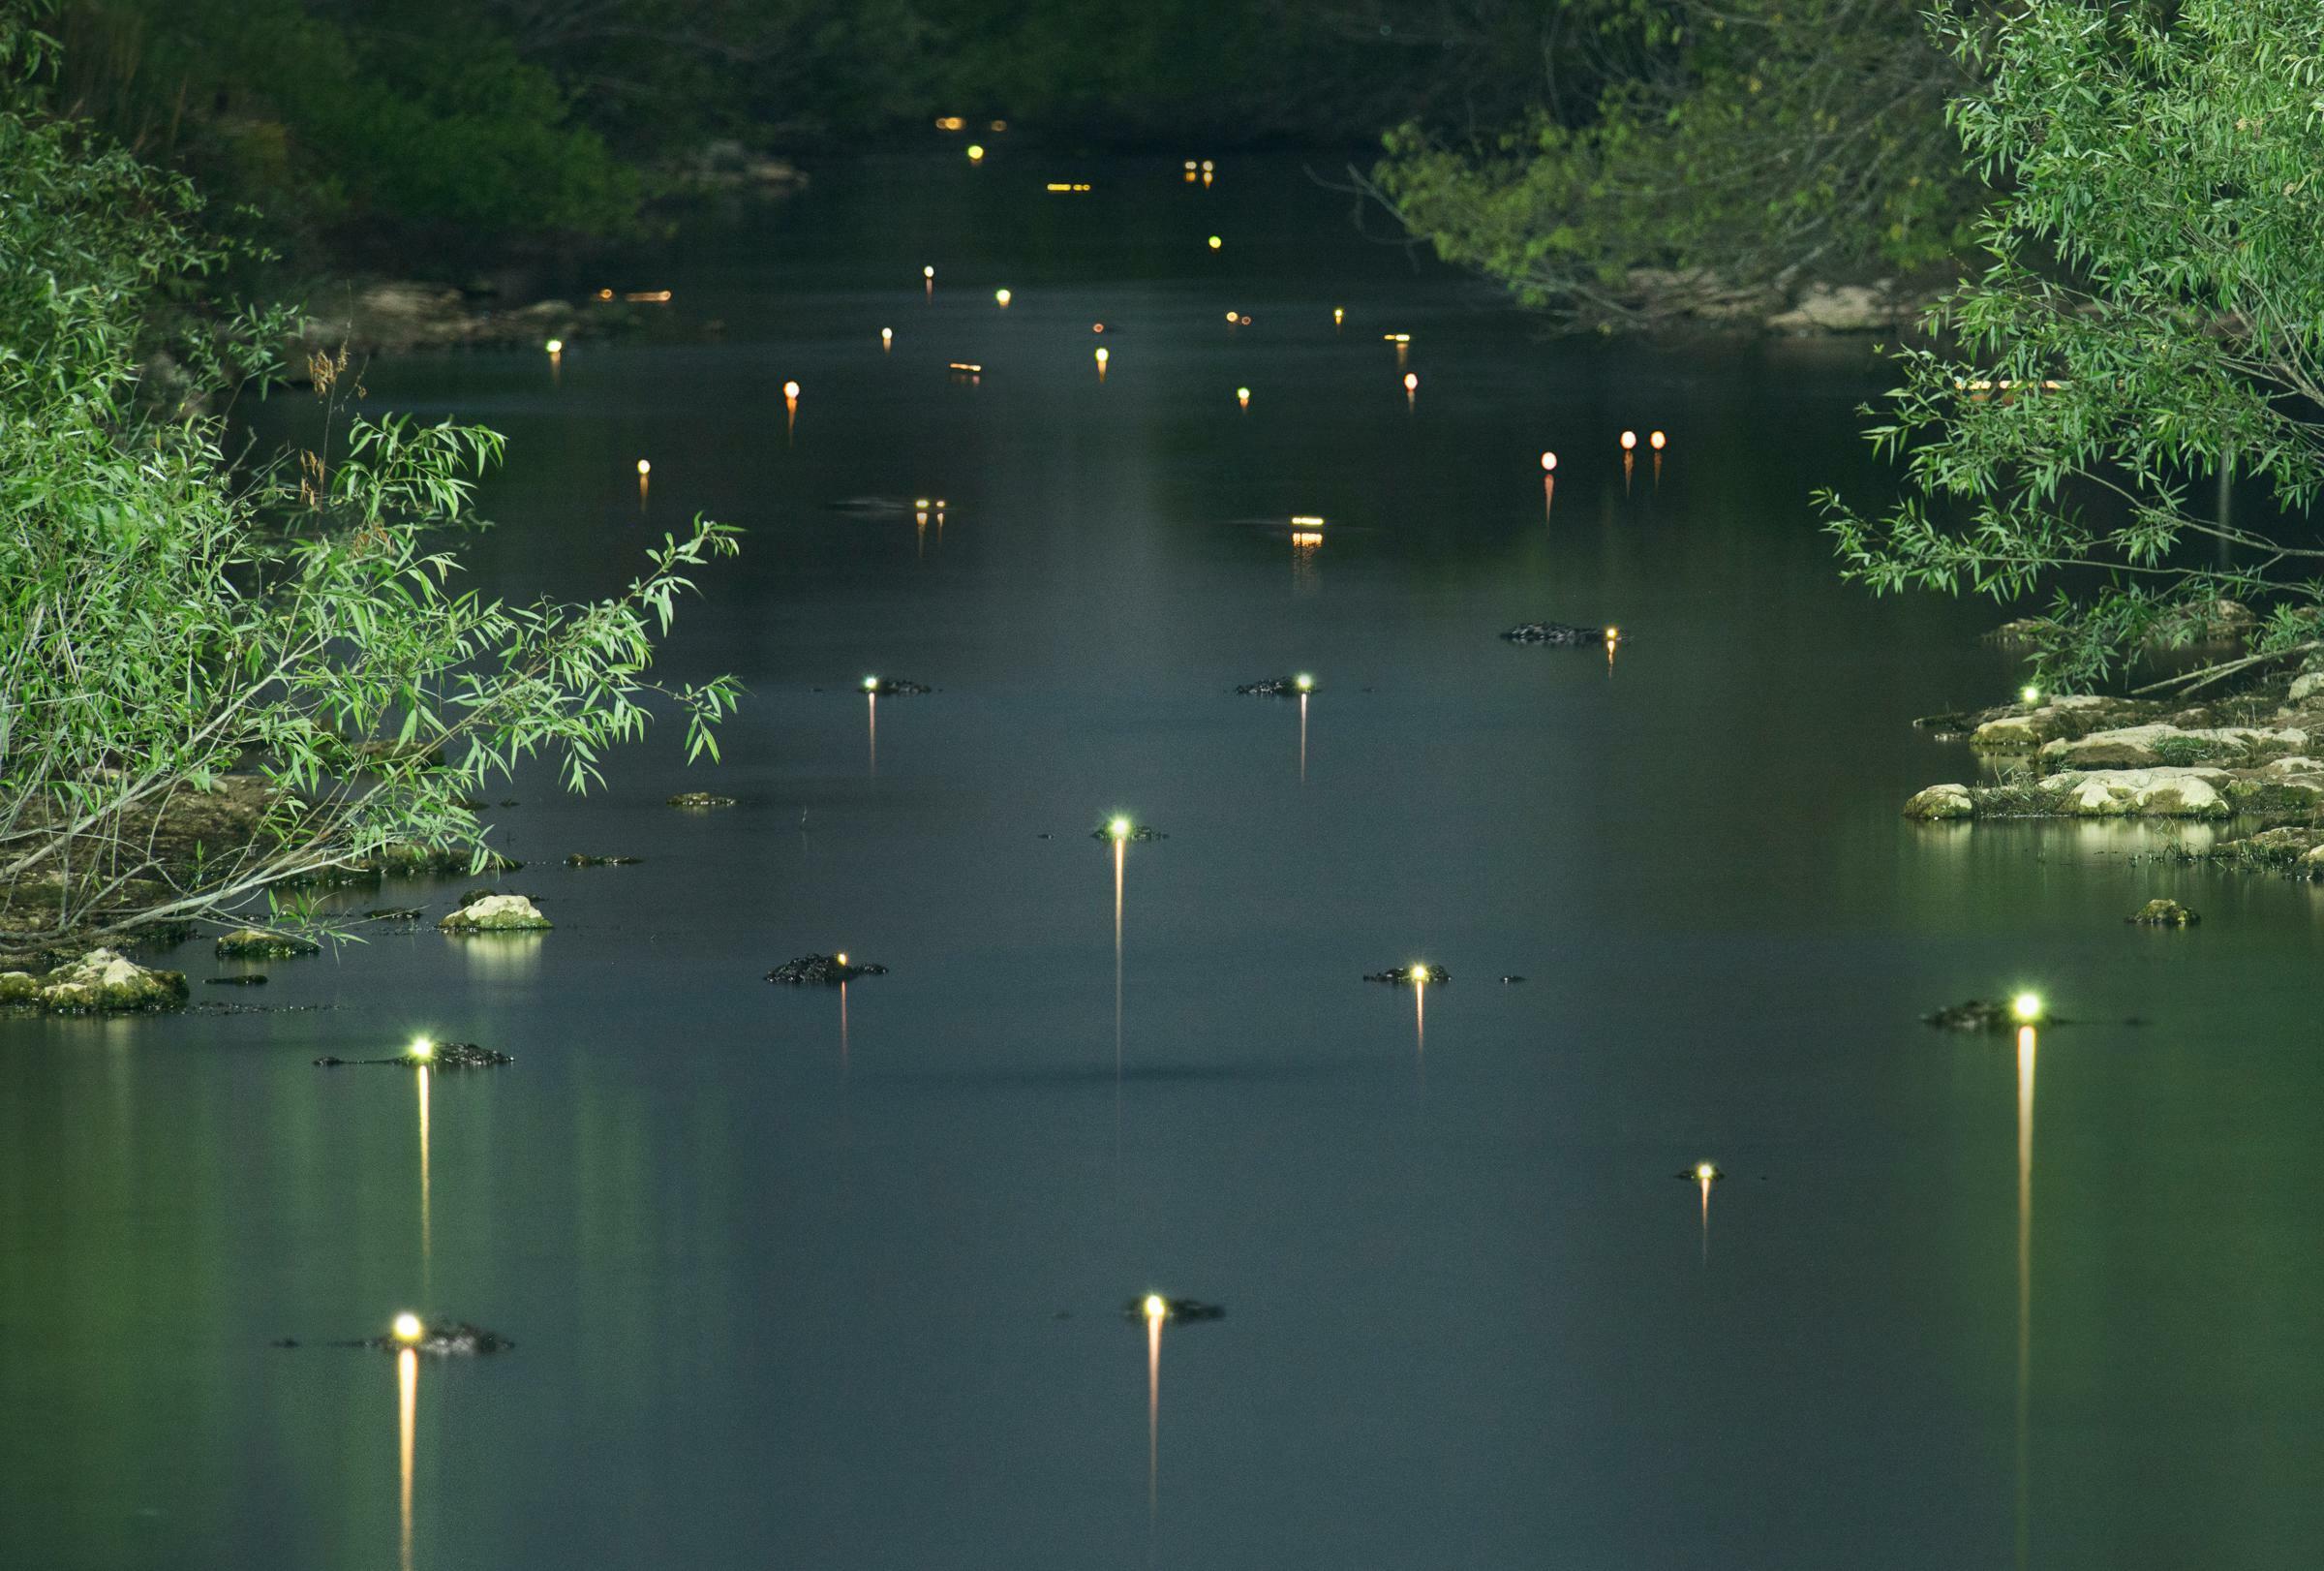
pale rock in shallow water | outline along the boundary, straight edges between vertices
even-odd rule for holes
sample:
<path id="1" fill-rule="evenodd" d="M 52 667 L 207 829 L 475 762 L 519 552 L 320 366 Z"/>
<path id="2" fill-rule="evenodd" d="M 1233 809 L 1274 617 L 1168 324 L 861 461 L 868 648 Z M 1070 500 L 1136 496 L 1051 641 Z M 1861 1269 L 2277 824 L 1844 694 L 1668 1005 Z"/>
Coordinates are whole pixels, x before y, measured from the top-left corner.
<path id="1" fill-rule="evenodd" d="M 2229 780 L 2226 772 L 2216 768 L 2159 767 L 2059 773 L 2040 780 L 2038 789 L 2058 796 L 2060 814 L 2076 816 L 2155 816 L 2225 817 L 2231 811 L 2221 791 Z"/>
<path id="2" fill-rule="evenodd" d="M 1767 318 L 1763 326 L 1774 333 L 1852 332 L 1871 331 L 1889 326 L 1911 316 L 1915 307 L 1900 300 L 1889 289 L 1868 285 L 1814 283 L 1807 287 L 1789 309 Z"/>
<path id="3" fill-rule="evenodd" d="M 2309 734 L 2297 728 L 2268 729 L 2241 726 L 2185 728 L 2162 723 L 2089 732 L 2077 738 L 2050 740 L 2040 750 L 2041 762 L 2053 768 L 2135 768 L 2248 759 L 2263 753 L 2295 754 L 2308 746 Z"/>
<path id="4" fill-rule="evenodd" d="M 180 972 L 141 968 L 109 948 L 89 950 L 80 960 L 51 971 L 38 983 L 30 1001 L 51 1012 L 68 1013 L 142 1010 L 173 1007 L 183 1002 L 189 993 L 184 975 Z M 17 997 L 21 985 L 0 989 L 0 996 Z"/>
<path id="5" fill-rule="evenodd" d="M 2052 740 L 2078 737 L 2105 727 L 2112 719 L 2126 722 L 2142 719 L 2154 712 L 2154 706 L 2095 695 L 2052 696 L 2034 706 L 2021 706 L 1977 724 L 1970 736 L 1972 749 L 1991 752 L 2030 752 Z"/>
<path id="6" fill-rule="evenodd" d="M 1910 799 L 1903 810 L 1905 816 L 1928 820 L 1969 818 L 1975 813 L 1974 801 L 1969 787 L 1959 784 L 1943 784 L 1927 787 Z"/>
<path id="7" fill-rule="evenodd" d="M 446 931 L 465 933 L 547 930 L 553 925 L 526 896 L 512 894 L 486 894 L 439 921 L 439 927 Z"/>

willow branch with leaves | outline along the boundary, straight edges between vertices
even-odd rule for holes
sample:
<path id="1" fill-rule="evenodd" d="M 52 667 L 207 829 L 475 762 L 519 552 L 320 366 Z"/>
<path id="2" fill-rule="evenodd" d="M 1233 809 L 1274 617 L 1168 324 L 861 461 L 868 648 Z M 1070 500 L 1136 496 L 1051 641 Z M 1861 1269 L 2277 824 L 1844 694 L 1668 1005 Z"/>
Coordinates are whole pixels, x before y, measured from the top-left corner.
<path id="1" fill-rule="evenodd" d="M 1949 113 L 1970 164 L 2003 191 L 1979 226 L 1987 267 L 1942 301 L 1931 321 L 1957 348 L 1914 350 L 1871 439 L 1904 465 L 1907 494 L 1886 511 L 1868 515 L 1834 495 L 1822 499 L 1847 575 L 1884 593 L 1914 587 L 2013 600 L 2051 595 L 2037 660 L 2053 685 L 2089 686 L 2118 674 L 2151 650 L 2194 639 L 2222 597 L 2264 612 L 2243 654 L 2170 675 L 2162 686 L 2192 687 L 2317 649 L 2324 563 L 2310 516 L 2324 474 L 2324 12 L 2300 0 L 2187 0 L 2167 19 L 2135 7 L 2036 0 L 1996 36 L 1954 30 L 1953 47 L 1989 85 L 1954 103 Z M 2242 522 L 2230 505 L 2237 482 L 2248 493 Z"/>
<path id="2" fill-rule="evenodd" d="M 204 315 L 199 292 L 225 255 L 199 231 L 199 196 L 48 110 L 39 84 L 49 44 L 14 5 L 0 8 L 0 935 L 19 946 L 99 938 L 236 909 L 296 882 L 373 862 L 391 847 L 483 859 L 483 829 L 469 803 L 529 757 L 550 755 L 571 790 L 601 785 L 605 750 L 640 738 L 657 710 L 684 718 L 688 757 L 717 756 L 716 728 L 738 697 L 730 678 L 672 686 L 654 677 L 655 653 L 699 566 L 739 549 L 738 531 L 702 518 L 647 552 L 641 572 L 618 593 L 594 602 L 508 604 L 465 588 L 446 527 L 473 524 L 474 480 L 503 450 L 489 429 L 346 414 L 343 357 L 308 368 L 345 441 L 253 469 L 229 458 L 224 418 L 199 412 L 205 398 L 266 373 L 283 314 Z M 188 847 L 181 832 L 238 772 L 264 782 L 231 842 Z M 153 373 L 166 362 L 179 366 L 168 399 L 153 397 Z"/>

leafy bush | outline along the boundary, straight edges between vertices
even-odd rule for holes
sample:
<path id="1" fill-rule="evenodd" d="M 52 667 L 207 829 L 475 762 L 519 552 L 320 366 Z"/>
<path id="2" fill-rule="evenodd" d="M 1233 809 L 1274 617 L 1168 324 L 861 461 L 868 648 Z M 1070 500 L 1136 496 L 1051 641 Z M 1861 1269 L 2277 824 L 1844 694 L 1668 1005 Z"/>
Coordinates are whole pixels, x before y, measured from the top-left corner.
<path id="1" fill-rule="evenodd" d="M 1934 316 L 1950 344 L 1904 354 L 1904 381 L 1872 439 L 1905 464 L 1906 497 L 1878 513 L 1824 499 L 1846 573 L 1881 592 L 1915 587 L 2014 600 L 2050 588 L 2057 596 L 2040 661 L 2051 686 L 2086 687 L 2137 659 L 2151 643 L 2183 643 L 2221 598 L 2263 612 L 2243 653 L 2158 683 L 2189 687 L 2324 647 L 2316 630 L 2324 590 L 2310 514 L 2324 486 L 2324 189 L 2316 101 L 2324 12 L 2307 0 L 2189 0 L 2169 9 L 2035 0 L 1998 34 L 1955 28 L 1952 43 L 1985 85 L 1950 109 L 1970 163 L 2002 190 L 1979 228 L 1985 269 L 1954 290 Z M 2234 517 L 2230 483 L 2265 494 L 2249 519 Z"/>
<path id="2" fill-rule="evenodd" d="M 249 472 L 229 462 L 222 419 L 194 412 L 203 394 L 264 371 L 284 319 L 264 313 L 217 323 L 189 313 L 227 256 L 199 235 L 199 196 L 49 109 L 36 84 L 54 46 L 11 6 L 0 15 L 0 919 L 19 941 L 100 935 L 217 910 L 403 844 L 483 851 L 470 800 L 527 755 L 550 754 L 573 790 L 596 783 L 603 749 L 641 734 L 657 698 L 687 719 L 688 756 L 717 755 L 714 729 L 737 696 L 729 679 L 669 689 L 651 678 L 655 638 L 666 631 L 691 568 L 739 546 L 735 530 L 703 520 L 661 543 L 624 593 L 593 604 L 505 604 L 463 588 L 440 526 L 468 519 L 474 474 L 500 454 L 502 439 L 484 428 L 348 416 L 344 362 L 321 357 L 310 368 L 343 433 L 343 451 L 303 451 Z M 234 770 L 256 770 L 268 783 L 258 821 L 231 843 L 188 847 L 173 831 Z M 172 365 L 170 397 L 151 396 Z"/>

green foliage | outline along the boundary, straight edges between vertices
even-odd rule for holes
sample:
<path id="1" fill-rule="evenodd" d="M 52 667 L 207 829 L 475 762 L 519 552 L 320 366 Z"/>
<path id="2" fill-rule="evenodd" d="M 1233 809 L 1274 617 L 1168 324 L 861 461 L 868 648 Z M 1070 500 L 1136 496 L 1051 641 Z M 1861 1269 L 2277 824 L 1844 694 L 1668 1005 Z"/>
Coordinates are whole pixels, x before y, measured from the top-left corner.
<path id="1" fill-rule="evenodd" d="M 346 433 L 344 452 L 303 452 L 249 474 L 228 460 L 221 419 L 157 411 L 148 385 L 164 365 L 152 323 L 227 260 L 199 231 L 199 199 L 183 179 L 155 172 L 75 122 L 52 117 L 26 82 L 51 47 L 16 7 L 0 8 L 0 916 L 17 939 L 108 932 L 215 910 L 403 844 L 481 850 L 480 827 L 466 803 L 526 757 L 548 754 L 576 791 L 597 782 L 604 749 L 639 737 L 656 703 L 686 717 L 688 755 L 716 755 L 715 728 L 737 696 L 728 679 L 671 689 L 652 679 L 654 651 L 696 565 L 737 549 L 736 531 L 704 520 L 648 552 L 645 570 L 619 596 L 584 605 L 501 603 L 460 586 L 458 559 L 438 544 L 440 526 L 468 519 L 474 475 L 501 452 L 501 438 L 483 428 L 348 416 L 344 361 L 317 360 L 315 382 Z M 282 319 L 258 316 L 179 333 L 181 390 L 199 395 L 263 368 Z M 173 844 L 225 774 L 255 768 L 270 785 L 256 837 Z"/>
<path id="2" fill-rule="evenodd" d="M 2225 595 L 2266 610 L 2248 656 L 2178 679 L 2199 684 L 2259 662 L 2314 649 L 2323 592 L 2309 516 L 2324 477 L 2324 278 L 2314 263 L 2324 245 L 2324 12 L 2304 0 L 2186 0 L 2166 21 L 2119 6 L 2038 0 L 1993 39 L 1955 28 L 1951 42 L 1988 84 L 1951 111 L 1970 164 L 2003 191 L 1978 227 L 1988 265 L 1949 294 L 1934 316 L 1959 346 L 1904 353 L 1904 380 L 1872 440 L 1904 463 L 1908 496 L 1879 517 L 1825 498 L 1846 573 L 1881 592 L 1919 587 L 2014 600 L 2049 588 L 2059 596 L 2040 657 L 2052 686 L 2089 685 L 2129 662 L 2147 642 L 2188 643 L 2204 625 L 2190 610 Z M 2212 481 L 2228 473 L 2265 491 L 2271 520 L 2235 524 Z"/>
<path id="3" fill-rule="evenodd" d="M 618 231 L 631 223 L 640 194 L 636 176 L 576 114 L 573 96 L 551 71 L 523 59 L 512 42 L 463 7 L 414 0 L 370 26 L 344 11 L 322 12 L 301 0 L 76 0 L 62 13 L 66 104 L 139 152 L 185 167 L 225 199 L 327 226 L 388 225 L 414 234 L 452 232 L 483 241 L 544 233 Z"/>
<path id="4" fill-rule="evenodd" d="M 1743 0 L 1729 7 L 1692 0 L 1570 4 L 1576 18 L 1566 74 L 1593 84 L 1580 103 L 1551 100 L 1511 130 L 1457 142 L 1415 124 L 1391 132 L 1373 180 L 1379 196 L 1443 257 L 1504 282 L 1522 302 L 1577 325 L 1641 325 L 1668 318 L 1764 312 L 1774 293 L 1801 277 L 1925 268 L 1943 260 L 1961 240 L 1977 193 L 1958 166 L 1942 115 L 1945 96 L 1968 79 L 1923 26 L 1920 0 Z"/>

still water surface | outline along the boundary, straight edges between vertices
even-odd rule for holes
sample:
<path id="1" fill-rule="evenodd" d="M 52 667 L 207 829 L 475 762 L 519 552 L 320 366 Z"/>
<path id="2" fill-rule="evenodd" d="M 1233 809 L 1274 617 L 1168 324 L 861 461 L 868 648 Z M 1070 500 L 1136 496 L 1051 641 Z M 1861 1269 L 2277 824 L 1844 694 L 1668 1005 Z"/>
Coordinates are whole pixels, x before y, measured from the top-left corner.
<path id="1" fill-rule="evenodd" d="M 492 817 L 556 932 L 463 943 L 425 928 L 271 969 L 270 1015 L 0 1023 L 0 1562 L 34 1568 L 736 1566 L 2284 1566 L 2324 1532 L 2315 897 L 2308 887 L 2135 861 L 2158 843 L 2134 827 L 1907 825 L 1902 798 L 1973 765 L 1906 722 L 2008 690 L 2009 660 L 1975 643 L 1991 606 L 1873 600 L 1836 582 L 1806 494 L 1880 485 L 1850 412 L 1881 380 L 1861 347 L 1773 344 L 1679 352 L 1545 343 L 1461 281 L 1371 243 L 1293 166 L 1233 166 L 1206 192 L 1163 165 L 1050 164 L 841 168 L 784 211 L 606 283 L 662 288 L 719 338 L 375 364 L 374 404 L 492 422 L 511 438 L 474 561 L 497 593 L 602 594 L 634 572 L 644 539 L 702 509 L 751 531 L 685 614 L 665 674 L 737 673 L 751 690 L 716 771 L 682 769 L 672 728 L 578 801 L 537 770 Z M 407 1306 L 504 1331 L 514 1354 L 421 1367 L 408 1404 L 385 1356 L 269 1343 L 372 1334 Z M 2086 1022 L 2017 1044 L 1932 1033 L 1924 1010 L 2024 984 Z M 310 1068 L 315 1056 L 373 1057 L 423 1030 L 514 1052 L 515 1066 L 473 1077 Z M 894 968 L 839 994 L 769 987 L 770 965 L 829 948 Z M 1621 626 L 1618 653 L 1513 648 L 1496 633 L 1535 617 Z M 1226 1318 L 1147 1335 L 1118 1309 L 1147 1288 L 1224 1304 Z M 1168 832 L 1123 857 L 1117 935 L 1114 855 L 1087 831 L 1116 810 Z M 825 508 L 867 494 L 945 499 L 942 525 Z M 2200 908 L 2200 929 L 2150 935 L 2121 918 L 2158 893 Z M 1357 978 L 1418 959 L 1455 973 L 1424 1001 Z M 1300 709 L 1229 690 L 1302 669 L 1321 690 Z M 1661 470 L 1620 467 L 1622 427 L 1670 433 Z M 871 671 L 941 690 L 876 707 L 853 689 Z M 687 787 L 739 796 L 735 811 L 685 816 L 661 803 Z M 355 899 L 445 907 L 465 879 Z M 571 872 L 566 851 L 632 853 L 643 866 Z M 1707 1196 L 1677 1175 L 1705 1156 L 1728 1175 Z M 1291 514 L 1328 518 L 1321 546 L 1294 548 Z M 1562 454 L 1544 518 L 1539 451 Z"/>

